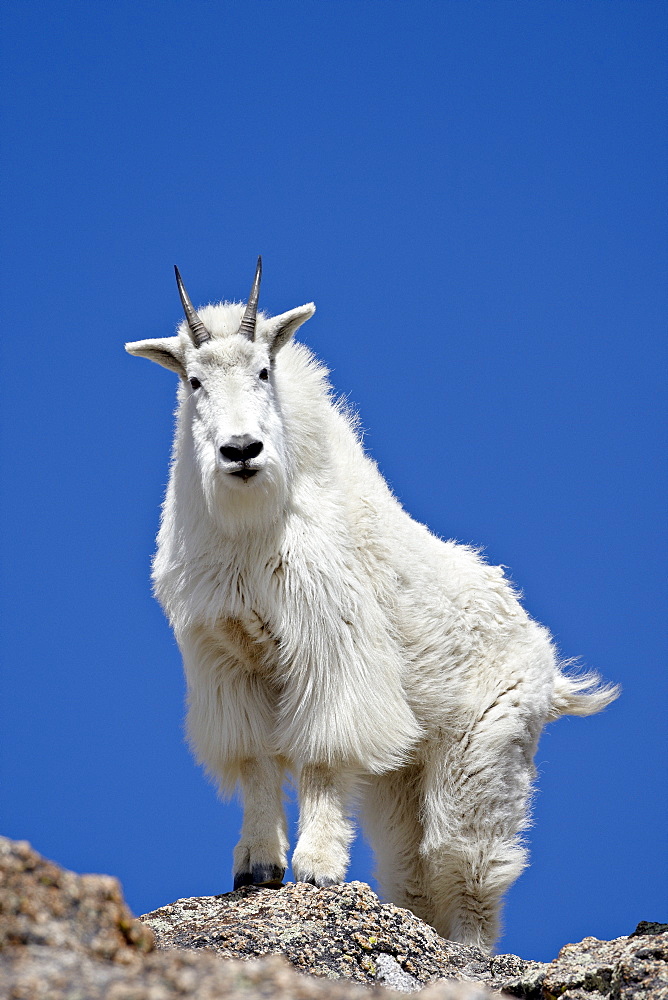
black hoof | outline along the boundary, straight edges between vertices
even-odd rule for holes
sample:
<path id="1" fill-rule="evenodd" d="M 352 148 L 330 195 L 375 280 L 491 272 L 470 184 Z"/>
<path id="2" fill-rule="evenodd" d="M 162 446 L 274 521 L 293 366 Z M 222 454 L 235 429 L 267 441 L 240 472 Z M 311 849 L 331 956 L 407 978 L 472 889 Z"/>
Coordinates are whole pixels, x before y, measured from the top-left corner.
<path id="1" fill-rule="evenodd" d="M 270 888 L 281 888 L 283 878 L 285 874 L 285 868 L 274 865 L 256 865 L 252 867 L 252 884 Z"/>
<path id="2" fill-rule="evenodd" d="M 233 891 L 248 885 L 253 884 L 253 878 L 250 872 L 241 872 L 234 875 Z"/>
<path id="3" fill-rule="evenodd" d="M 314 877 L 306 880 L 308 883 L 313 885 L 318 888 L 324 888 L 339 884 L 336 880 L 326 877 L 322 877 L 318 879 Z"/>
<path id="4" fill-rule="evenodd" d="M 285 874 L 285 868 L 275 865 L 268 864 L 268 865 L 254 865 L 251 872 L 239 872 L 234 875 L 233 891 L 246 886 L 253 885 L 276 889 L 283 887 L 283 878 Z"/>

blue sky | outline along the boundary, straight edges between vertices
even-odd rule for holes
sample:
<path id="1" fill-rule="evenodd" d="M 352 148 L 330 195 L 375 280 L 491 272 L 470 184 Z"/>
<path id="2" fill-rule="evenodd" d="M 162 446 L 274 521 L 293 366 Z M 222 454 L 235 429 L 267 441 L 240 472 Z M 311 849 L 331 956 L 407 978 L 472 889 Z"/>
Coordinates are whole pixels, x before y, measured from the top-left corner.
<path id="1" fill-rule="evenodd" d="M 623 698 L 598 718 L 562 720 L 547 729 L 539 748 L 531 866 L 508 895 L 501 949 L 550 960 L 565 941 L 628 934 L 639 919 L 666 919 L 666 877 L 665 388 L 666 249 L 665 4 L 650 2 L 348 2 L 44 2 L 3 6 L 3 234 L 2 554 L 3 560 L 2 830 L 76 870 L 114 873 L 138 914 L 182 896 L 219 893 L 230 888 L 231 849 L 240 826 L 239 808 L 220 804 L 182 742 L 183 686 L 178 650 L 149 586 L 149 566 L 167 472 L 175 376 L 123 353 L 124 341 L 170 334 L 181 314 L 171 266 L 178 262 L 194 303 L 247 296 L 257 253 L 264 256 L 263 307 L 275 313 L 314 299 L 319 311 L 300 336 L 329 364 L 335 388 L 359 407 L 367 446 L 408 511 L 441 535 L 484 546 L 490 561 L 507 565 L 531 613 L 551 628 L 562 651 L 624 686 Z M 350 877 L 369 879 L 369 850 L 357 842 Z"/>

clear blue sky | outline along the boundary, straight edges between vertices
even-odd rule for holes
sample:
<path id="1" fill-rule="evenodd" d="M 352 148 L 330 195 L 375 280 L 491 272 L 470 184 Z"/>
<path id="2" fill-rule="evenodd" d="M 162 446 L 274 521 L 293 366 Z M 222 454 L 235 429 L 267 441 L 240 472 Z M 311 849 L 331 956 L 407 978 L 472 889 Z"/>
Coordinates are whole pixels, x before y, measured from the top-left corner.
<path id="1" fill-rule="evenodd" d="M 460 2 L 289 2 L 27 2 L 3 5 L 1 80 L 3 111 L 3 557 L 2 830 L 76 870 L 118 874 L 135 913 L 184 896 L 226 891 L 240 817 L 236 806 L 222 806 L 183 745 L 181 662 L 166 621 L 150 594 L 149 565 L 167 471 L 176 378 L 124 353 L 124 341 L 170 334 L 181 314 L 171 266 L 178 262 L 195 303 L 246 296 L 258 252 L 264 257 L 263 307 L 275 313 L 314 299 L 319 311 L 300 335 L 331 367 L 334 385 L 360 409 L 368 448 L 409 511 L 441 535 L 484 546 L 491 561 L 507 565 L 531 612 L 552 629 L 564 656 L 576 656 L 625 688 L 621 700 L 599 717 L 554 723 L 540 742 L 531 867 L 509 895 L 502 949 L 549 960 L 565 941 L 627 934 L 640 919 L 666 919 L 666 792 L 665 385 L 666 265 L 665 4 L 650 2 Z M 369 851 L 357 844 L 350 877 L 369 879 Z"/>

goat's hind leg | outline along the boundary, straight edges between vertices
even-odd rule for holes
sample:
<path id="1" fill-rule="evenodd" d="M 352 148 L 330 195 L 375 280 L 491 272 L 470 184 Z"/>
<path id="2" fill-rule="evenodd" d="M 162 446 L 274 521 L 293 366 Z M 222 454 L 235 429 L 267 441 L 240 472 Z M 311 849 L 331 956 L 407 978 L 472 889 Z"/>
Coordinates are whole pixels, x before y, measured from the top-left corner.
<path id="1" fill-rule="evenodd" d="M 526 824 L 526 813 L 534 772 L 532 761 L 535 741 L 518 719 L 517 726 L 509 726 L 507 716 L 498 726 L 474 724 L 469 731 L 448 747 L 435 747 L 431 762 L 425 767 L 423 811 L 425 834 L 421 848 L 429 881 L 435 914 L 433 925 L 441 936 L 490 951 L 499 934 L 502 897 L 526 865 L 526 852 L 520 840 L 520 833 Z M 485 717 L 485 724 L 494 721 Z"/>
<path id="2" fill-rule="evenodd" d="M 239 783 L 243 797 L 244 815 L 241 837 L 234 851 L 234 889 L 251 884 L 277 888 L 281 886 L 286 867 L 288 843 L 282 797 L 282 788 L 284 773 L 283 763 L 278 758 L 267 757 L 241 761 L 239 765 Z"/>
<path id="3" fill-rule="evenodd" d="M 361 802 L 361 813 L 364 830 L 373 848 L 376 863 L 375 874 L 385 900 L 408 909 L 425 922 L 432 923 L 434 918 L 433 904 L 425 890 L 425 866 L 419 849 L 423 839 L 423 828 L 420 816 L 422 791 L 422 773 L 420 765 L 408 765 L 398 770 L 366 779 Z"/>

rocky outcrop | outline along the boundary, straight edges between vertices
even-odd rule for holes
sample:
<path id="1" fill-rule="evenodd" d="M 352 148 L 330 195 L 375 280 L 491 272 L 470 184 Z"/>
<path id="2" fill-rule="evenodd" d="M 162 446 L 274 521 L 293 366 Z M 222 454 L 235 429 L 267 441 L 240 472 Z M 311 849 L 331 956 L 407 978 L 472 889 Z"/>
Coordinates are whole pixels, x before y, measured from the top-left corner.
<path id="1" fill-rule="evenodd" d="M 573 1000 L 605 996 L 627 1000 L 645 998 L 655 1000 L 668 1000 L 668 925 L 653 925 L 663 930 L 656 933 L 635 932 L 630 936 L 604 942 L 589 936 L 579 943 L 566 945 L 560 952 L 557 960 L 548 966 L 541 984 L 541 995 L 546 998 L 557 997 Z"/>
<path id="2" fill-rule="evenodd" d="M 402 990 L 415 990 L 445 978 L 532 1000 L 601 998 L 607 996 L 621 1000 L 634 1000 L 641 997 L 668 999 L 668 925 L 642 923 L 633 935 L 606 942 L 590 937 L 579 943 L 566 945 L 553 963 L 536 963 L 511 955 L 486 956 L 480 950 L 445 940 L 408 910 L 382 903 L 367 885 L 353 882 L 318 890 L 307 884 L 287 884 L 280 892 L 250 887 L 218 896 L 182 900 L 140 918 L 153 929 L 159 948 L 205 949 L 227 959 L 270 954 L 284 954 L 296 969 L 320 976 L 339 977 L 370 985 L 380 981 Z"/>
<path id="3" fill-rule="evenodd" d="M 382 904 L 366 884 L 352 883 L 319 890 L 307 885 L 288 885 L 279 892 L 251 887 L 216 897 L 180 900 L 135 921 L 124 903 L 118 881 L 107 876 L 73 874 L 42 858 L 26 843 L 0 839 L 0 997 L 15 1000 L 163 1000 L 178 998 L 217 1000 L 232 997 L 254 1000 L 269 996 L 282 1000 L 361 1000 L 368 997 L 387 998 L 418 989 L 421 1000 L 487 1000 L 502 993 L 534 1000 L 602 1000 L 668 1000 L 668 925 L 641 924 L 631 936 L 605 942 L 590 938 L 564 948 L 554 963 L 540 964 L 509 955 L 491 957 L 441 938 L 408 911 Z"/>
<path id="4" fill-rule="evenodd" d="M 543 966 L 508 955 L 491 958 L 479 950 L 440 938 L 434 929 L 403 908 L 381 903 L 369 886 L 358 881 L 320 889 L 304 883 L 288 884 L 280 891 L 248 887 L 221 896 L 184 899 L 139 918 L 153 929 L 159 948 L 205 949 L 227 959 L 282 953 L 297 970 L 322 977 L 343 978 L 371 986 L 394 972 L 395 987 L 401 982 L 414 991 L 436 980 L 446 978 L 479 983 L 500 990 L 508 979 L 538 974 Z"/>

